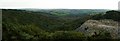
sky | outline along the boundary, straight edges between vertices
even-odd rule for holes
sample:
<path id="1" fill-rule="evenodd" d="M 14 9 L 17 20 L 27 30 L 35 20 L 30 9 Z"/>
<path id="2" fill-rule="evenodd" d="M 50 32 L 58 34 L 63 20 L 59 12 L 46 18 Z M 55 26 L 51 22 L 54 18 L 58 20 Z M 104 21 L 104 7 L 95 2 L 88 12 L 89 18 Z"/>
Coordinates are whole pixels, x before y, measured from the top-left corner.
<path id="1" fill-rule="evenodd" d="M 42 9 L 109 9 L 114 10 L 118 9 L 118 3 L 120 0 L 0 0 L 0 8 L 5 9 L 15 9 L 28 8 Z"/>

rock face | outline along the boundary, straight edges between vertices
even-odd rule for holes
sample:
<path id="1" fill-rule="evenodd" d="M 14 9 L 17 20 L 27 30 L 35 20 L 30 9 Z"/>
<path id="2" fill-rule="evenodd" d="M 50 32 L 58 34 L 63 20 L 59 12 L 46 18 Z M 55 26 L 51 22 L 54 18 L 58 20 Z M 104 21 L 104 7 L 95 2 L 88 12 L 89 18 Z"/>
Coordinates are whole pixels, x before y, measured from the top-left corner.
<path id="1" fill-rule="evenodd" d="M 83 32 L 85 34 L 91 36 L 89 35 L 98 34 L 101 33 L 98 31 L 105 31 L 109 32 L 113 39 L 115 39 L 120 38 L 120 33 L 119 35 L 120 31 L 119 32 L 120 25 L 119 27 L 118 22 L 111 20 L 90 20 L 86 21 L 83 25 L 80 26 L 82 27 L 77 28 L 76 31 Z"/>

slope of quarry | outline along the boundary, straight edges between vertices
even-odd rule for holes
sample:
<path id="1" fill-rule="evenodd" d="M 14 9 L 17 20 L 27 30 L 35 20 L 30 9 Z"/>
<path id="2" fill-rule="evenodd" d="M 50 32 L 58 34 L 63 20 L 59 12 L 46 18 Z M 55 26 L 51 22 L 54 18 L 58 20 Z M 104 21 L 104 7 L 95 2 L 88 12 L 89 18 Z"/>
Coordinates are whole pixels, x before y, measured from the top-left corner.
<path id="1" fill-rule="evenodd" d="M 119 35 L 120 32 L 118 28 L 120 28 L 118 24 L 118 22 L 111 20 L 105 19 L 103 20 L 89 20 L 87 21 L 82 25 L 78 28 L 75 30 L 79 32 L 84 32 L 82 33 L 86 34 L 86 36 L 98 35 L 100 33 L 105 31 L 110 33 L 111 37 L 114 39 L 120 38 L 120 33 Z"/>

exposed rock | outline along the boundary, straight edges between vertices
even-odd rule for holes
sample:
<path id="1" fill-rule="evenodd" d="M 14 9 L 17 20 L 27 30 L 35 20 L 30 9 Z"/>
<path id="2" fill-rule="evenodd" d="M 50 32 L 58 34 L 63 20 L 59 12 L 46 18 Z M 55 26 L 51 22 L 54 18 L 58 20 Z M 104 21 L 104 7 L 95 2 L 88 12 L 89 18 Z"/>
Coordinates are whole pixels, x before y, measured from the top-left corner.
<path id="1" fill-rule="evenodd" d="M 83 25 L 81 25 L 82 26 L 76 29 L 76 31 L 82 32 L 88 36 L 96 35 L 100 33 L 100 31 L 106 31 L 109 32 L 113 39 L 120 38 L 120 31 L 119 30 L 120 29 L 120 27 L 119 27 L 120 25 L 118 25 L 118 22 L 112 20 L 106 20 L 106 19 L 105 20 L 89 20 L 85 22 Z M 118 32 L 119 31 L 119 32 Z"/>

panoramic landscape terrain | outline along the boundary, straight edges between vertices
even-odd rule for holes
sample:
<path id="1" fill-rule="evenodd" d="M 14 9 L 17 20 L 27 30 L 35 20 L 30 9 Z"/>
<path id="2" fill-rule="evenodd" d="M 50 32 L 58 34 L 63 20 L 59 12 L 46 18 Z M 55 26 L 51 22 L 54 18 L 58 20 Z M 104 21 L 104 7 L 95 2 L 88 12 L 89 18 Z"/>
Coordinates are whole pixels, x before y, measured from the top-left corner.
<path id="1" fill-rule="evenodd" d="M 120 39 L 120 24 L 119 26 L 120 18 L 120 11 L 116 10 L 99 9 L 2 9 L 2 41 L 38 41 L 53 40 L 51 41 L 56 40 L 81 40 L 85 41 L 99 39 Z"/>

